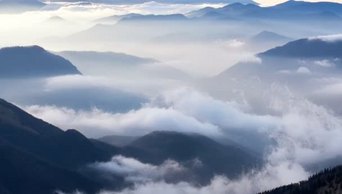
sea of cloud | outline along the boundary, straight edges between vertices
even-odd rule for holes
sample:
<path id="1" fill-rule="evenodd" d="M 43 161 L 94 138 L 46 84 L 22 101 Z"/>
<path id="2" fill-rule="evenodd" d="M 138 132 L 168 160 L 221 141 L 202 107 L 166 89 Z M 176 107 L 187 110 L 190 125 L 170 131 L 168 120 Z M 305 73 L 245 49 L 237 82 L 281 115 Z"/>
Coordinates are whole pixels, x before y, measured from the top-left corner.
<path id="1" fill-rule="evenodd" d="M 233 134 L 259 134 L 249 140 L 257 142 L 258 137 L 266 137 L 270 140 L 263 153 L 266 164 L 263 169 L 242 175 L 239 179 L 231 180 L 219 176 L 213 179 L 210 185 L 203 187 L 197 187 L 188 183 L 179 183 L 175 184 L 167 183 L 161 179 L 149 179 L 143 183 L 136 180 L 134 188 L 127 189 L 117 193 L 148 193 L 160 191 L 172 193 L 183 193 L 187 194 L 198 193 L 247 193 L 254 193 L 302 180 L 318 169 L 310 169 L 310 166 L 338 158 L 342 156 L 340 149 L 342 140 L 342 120 L 324 107 L 315 104 L 305 99 L 302 99 L 291 94 L 285 97 L 283 93 L 279 98 L 274 93 L 274 98 L 270 101 L 269 108 L 274 110 L 274 114 L 261 115 L 251 112 L 248 106 L 233 102 L 217 100 L 206 94 L 187 88 L 167 92 L 152 99 L 140 109 L 130 111 L 126 113 L 114 113 L 106 112 L 96 109 L 89 111 L 76 111 L 66 108 L 46 106 L 29 106 L 24 108 L 30 113 L 63 128 L 93 129 L 91 130 L 104 129 L 118 135 L 128 135 L 132 134 L 143 135 L 158 130 L 198 133 L 214 138 L 225 136 L 230 139 Z M 140 167 L 146 165 L 128 158 L 118 157 L 106 163 L 96 164 L 99 169 L 111 170 L 132 180 L 130 172 L 138 176 L 140 180 L 145 176 L 151 176 L 152 172 L 144 172 L 148 170 L 159 169 L 166 166 L 154 167 Z M 137 165 L 132 168 L 132 163 Z M 160 178 L 160 174 L 155 176 Z"/>

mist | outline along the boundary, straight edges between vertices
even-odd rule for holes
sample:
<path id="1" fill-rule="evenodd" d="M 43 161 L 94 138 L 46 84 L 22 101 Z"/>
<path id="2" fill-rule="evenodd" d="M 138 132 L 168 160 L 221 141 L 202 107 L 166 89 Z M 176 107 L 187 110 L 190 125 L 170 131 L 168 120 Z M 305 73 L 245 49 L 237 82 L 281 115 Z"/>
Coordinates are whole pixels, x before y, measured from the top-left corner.
<path id="1" fill-rule="evenodd" d="M 274 15 L 272 11 L 255 16 L 249 12 L 223 12 L 243 5 L 237 4 L 227 8 L 225 3 L 182 4 L 150 2 L 138 4 L 85 3 L 78 2 L 49 2 L 41 8 L 17 13 L 0 12 L 0 25 L 7 27 L 0 29 L 0 47 L 22 46 L 30 51 L 38 47 L 26 47 L 37 44 L 49 56 L 61 56 L 80 73 L 25 76 L 25 72 L 16 77 L 0 77 L 0 96 L 31 114 L 64 130 L 76 129 L 97 145 L 118 151 L 110 160 L 89 163 L 74 170 L 82 175 L 106 186 L 98 194 L 131 194 L 164 193 L 205 194 L 209 193 L 250 194 L 257 193 L 304 180 L 322 169 L 342 164 L 342 110 L 340 103 L 342 92 L 341 61 L 341 13 L 322 14 L 327 10 L 294 12 L 296 18 Z M 142 138 L 156 131 L 163 132 L 175 132 L 192 136 L 200 135 L 212 139 L 216 146 L 235 146 L 259 160 L 261 164 L 242 172 L 236 177 L 231 177 L 227 174 L 211 174 L 207 184 L 197 182 L 193 170 L 196 166 L 207 165 L 194 156 L 191 161 L 183 162 L 170 158 L 160 163 L 148 163 L 128 154 L 136 150 L 129 146 L 115 146 L 100 142 L 102 137 L 110 136 Z M 0 65 L 7 65 L 11 55 L 0 49 Z M 149 152 L 143 149 L 141 156 L 148 156 Z M 265 1 L 260 1 L 264 7 L 270 4 Z M 33 60 L 28 62 L 41 63 Z"/>

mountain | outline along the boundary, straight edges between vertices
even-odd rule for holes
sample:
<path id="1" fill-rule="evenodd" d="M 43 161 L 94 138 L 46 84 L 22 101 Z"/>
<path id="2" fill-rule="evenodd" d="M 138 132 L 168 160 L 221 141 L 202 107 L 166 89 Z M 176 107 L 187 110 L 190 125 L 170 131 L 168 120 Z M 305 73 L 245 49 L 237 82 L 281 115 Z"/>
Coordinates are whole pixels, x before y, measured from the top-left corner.
<path id="1" fill-rule="evenodd" d="M 35 77 L 42 77 L 62 75 L 73 74 L 81 74 L 73 64 L 67 60 L 57 55 L 53 54 L 38 46 L 32 46 L 28 47 L 9 47 L 0 49 L 0 76 L 3 78 L 12 78 Z"/>
<path id="2" fill-rule="evenodd" d="M 136 140 L 124 148 L 124 155 L 135 158 L 143 162 L 152 164 L 159 165 L 169 158 L 180 163 L 190 169 L 192 176 L 192 181 L 202 184 L 208 184 L 214 175 L 225 175 L 231 178 L 235 178 L 241 174 L 241 173 L 257 167 L 261 164 L 261 159 L 248 151 L 240 147 L 231 145 L 229 146 L 223 145 L 207 137 L 197 134 L 187 134 L 175 132 L 158 132 L 158 131 L 146 135 Z"/>
<path id="3" fill-rule="evenodd" d="M 49 24 L 54 23 L 62 23 L 67 21 L 62 17 L 55 15 L 57 16 L 52 16 L 46 20 L 44 21 L 47 23 L 51 23 Z"/>
<path id="4" fill-rule="evenodd" d="M 338 194 L 342 193 L 342 166 L 338 166 L 336 167 L 331 169 L 327 169 L 311 177 L 306 181 L 302 181 L 302 182 L 281 187 L 268 191 L 260 193 L 261 194 L 329 194 Z"/>
<path id="5" fill-rule="evenodd" d="M 190 76 L 178 69 L 165 65 L 155 59 L 149 58 L 145 58 L 127 54 L 122 53 L 108 52 L 82 51 L 63 51 L 63 52 L 56 53 L 68 59 L 80 69 L 84 74 L 91 75 L 106 75 L 112 77 L 127 79 L 129 77 L 133 77 L 136 79 L 141 78 L 143 79 L 147 77 L 152 78 L 161 78 L 166 79 L 171 78 L 184 79 Z"/>
<path id="6" fill-rule="evenodd" d="M 139 22 L 144 21 L 144 22 L 151 21 L 179 21 L 186 20 L 187 18 L 187 17 L 181 14 L 177 14 L 161 15 L 148 15 L 130 14 L 132 15 L 122 16 L 121 18 L 119 21 L 119 22 L 126 21 L 126 22 L 129 21 Z"/>
<path id="7" fill-rule="evenodd" d="M 108 135 L 110 136 L 105 136 L 98 139 L 100 141 L 111 145 L 118 146 L 123 147 L 121 146 L 126 146 L 133 142 L 134 141 L 140 137 L 132 136 L 126 136 L 112 135 Z"/>
<path id="8" fill-rule="evenodd" d="M 152 2 L 163 3 L 182 4 L 190 4 L 209 3 L 231 3 L 235 2 L 248 3 L 254 3 L 254 1 L 250 0 L 155 0 Z M 88 0 L 88 2 L 96 3 L 115 4 L 134 4 L 147 3 L 152 1 L 150 0 Z M 50 1 L 59 2 L 59 1 L 66 2 L 79 2 L 79 0 L 52 0 Z"/>
<path id="9" fill-rule="evenodd" d="M 0 3 L 0 12 L 12 13 L 19 12 L 34 10 L 39 9 L 45 6 L 45 5 L 42 1 L 36 0 L 1 0 Z"/>
<path id="10" fill-rule="evenodd" d="M 0 104 L 0 113 L 1 111 L 0 120 L 0 138 L 27 152 L 38 155 L 40 157 L 64 167 L 73 168 L 99 160 L 108 160 L 116 150 L 114 148 L 112 153 L 100 149 L 94 145 L 84 136 L 75 130 L 70 130 L 64 131 L 52 125 L 34 117 L 15 106 L 1 99 Z"/>
<path id="11" fill-rule="evenodd" d="M 130 14 L 120 15 L 114 15 L 105 17 L 95 20 L 95 23 L 108 23 L 110 24 L 118 22 L 119 20 L 125 18 L 135 16 L 141 16 L 141 14 L 131 13 Z"/>
<path id="12" fill-rule="evenodd" d="M 293 41 L 281 46 L 270 49 L 257 55 L 261 60 L 261 62 L 240 62 L 215 77 L 215 79 L 221 80 L 230 77 L 236 77 L 241 76 L 239 78 L 259 76 L 266 78 L 272 77 L 277 79 L 283 76 L 300 75 L 303 68 L 309 73 L 315 72 L 318 75 L 331 75 L 340 73 L 340 68 L 334 68 L 342 66 L 342 36 L 338 35 L 334 35 L 330 36 L 325 36 L 301 39 Z"/>
<path id="13" fill-rule="evenodd" d="M 264 30 L 250 37 L 245 40 L 247 44 L 246 44 L 248 48 L 256 48 L 259 52 L 268 49 L 273 48 L 277 46 L 282 45 L 289 42 L 290 41 L 292 41 L 292 39 L 286 36 L 270 31 Z"/>
<path id="14" fill-rule="evenodd" d="M 291 39 L 291 38 L 278 34 L 274 32 L 268 31 L 263 31 L 253 36 L 249 39 L 250 42 L 257 43 L 274 42 L 281 42 L 286 43 L 290 41 Z"/>
<path id="15" fill-rule="evenodd" d="M 189 14 L 195 17 L 212 18 L 217 18 L 222 19 L 226 18 L 245 19 L 262 19 L 269 20 L 269 18 L 275 19 L 286 20 L 315 20 L 319 19 L 330 20 L 340 20 L 342 15 L 342 4 L 336 3 L 325 2 L 311 3 L 313 2 L 295 1 L 291 0 L 284 3 L 273 6 L 267 7 L 261 7 L 255 4 L 251 4 L 233 3 L 226 6 L 220 8 L 214 9 L 205 8 L 200 10 L 194 11 Z"/>
<path id="16" fill-rule="evenodd" d="M 100 189 L 100 185 L 77 173 L 52 164 L 36 156 L 16 148 L 16 147 L 7 143 L 0 139 L 0 153 L 1 157 L 0 164 L 0 193 L 5 194 L 39 193 L 54 193 L 54 191 L 59 190 L 66 192 L 72 192 L 78 189 L 90 193 L 94 193 Z"/>
<path id="17" fill-rule="evenodd" d="M 310 2 L 300 1 L 290 0 L 280 4 L 276 5 L 273 9 L 281 10 L 283 11 L 288 10 L 292 10 L 292 12 L 296 12 L 300 10 L 307 12 L 330 12 L 338 14 L 341 14 L 342 12 L 342 5 L 341 3 L 323 2 Z"/>
<path id="18" fill-rule="evenodd" d="M 70 130 L 64 131 L 52 125 L 30 115 L 19 108 L 3 100 L 0 100 L 0 151 L 1 155 L 0 166 L 0 184 L 9 194 L 32 193 L 52 193 L 53 190 L 58 189 L 70 192 L 77 189 L 92 193 L 103 187 L 93 179 L 89 179 L 78 171 L 82 166 L 98 161 L 106 161 L 119 152 L 117 148 L 92 140 L 88 139 L 76 130 Z"/>
<path id="19" fill-rule="evenodd" d="M 53 89 L 47 92 L 39 92 L 40 87 L 32 94 L 22 95 L 16 95 L 8 96 L 12 101 L 25 105 L 29 106 L 33 104 L 42 106 L 47 105 L 70 108 L 74 110 L 93 110 L 95 107 L 101 110 L 116 113 L 124 113 L 129 111 L 133 109 L 137 109 L 141 108 L 143 104 L 147 102 L 147 98 L 143 95 L 122 90 L 118 89 L 109 88 L 97 85 L 86 85 L 82 86 L 77 86 L 73 87 L 61 88 L 55 90 Z M 89 132 L 93 131 L 94 130 L 89 130 Z"/>
<path id="20" fill-rule="evenodd" d="M 132 157 L 144 163 L 159 165 L 169 159 L 175 160 L 186 168 L 182 175 L 171 178 L 174 182 L 187 181 L 197 184 L 208 184 L 215 175 L 225 175 L 231 178 L 237 177 L 243 172 L 259 167 L 262 163 L 261 159 L 245 149 L 235 144 L 223 145 L 207 137 L 196 134 L 186 134 L 174 132 L 154 132 L 127 142 L 127 146 L 117 147 L 92 139 L 88 139 L 76 130 L 70 130 L 64 131 L 52 125 L 30 115 L 14 105 L 0 99 L 0 190 L 3 193 L 15 194 L 28 193 L 51 193 L 57 189 L 66 192 L 77 190 L 84 191 L 91 194 L 101 189 L 118 189 L 130 185 L 122 175 L 111 175 L 110 181 L 97 172 L 89 168 L 88 164 L 109 161 L 113 155 L 122 155 L 126 157 Z"/>
<path id="21" fill-rule="evenodd" d="M 299 58 L 337 58 L 342 59 L 342 36 L 328 36 L 324 37 L 310 38 L 302 39 L 290 42 L 282 46 L 274 48 L 259 54 L 259 56 L 264 57 L 276 57 Z"/>
<path id="22" fill-rule="evenodd" d="M 66 58 L 76 64 L 83 64 L 87 63 L 100 64 L 108 64 L 126 66 L 133 66 L 141 64 L 152 63 L 158 62 L 156 60 L 149 58 L 144 58 L 126 54 L 122 53 L 108 52 L 84 51 L 61 51 L 63 52 L 58 52 L 57 54 Z"/>
<path id="23" fill-rule="evenodd" d="M 339 78 L 342 72 L 342 40 L 339 35 L 326 36 L 302 39 L 290 42 L 284 45 L 266 51 L 257 55 L 257 60 L 240 62 L 234 65 L 215 76 L 202 82 L 205 88 L 209 90 L 216 95 L 237 95 L 232 92 L 236 89 L 245 91 L 245 96 L 250 97 L 253 102 L 258 101 L 254 104 L 265 104 L 270 103 L 259 97 L 263 95 L 261 88 L 269 88 L 271 83 L 276 83 L 281 85 L 285 84 L 289 88 L 291 92 L 301 95 L 308 95 L 307 98 L 316 103 L 327 107 L 337 113 L 341 112 L 340 107 L 335 104 L 342 97 L 336 93 L 329 93 L 328 97 L 321 93 L 317 92 L 317 83 L 312 80 Z M 227 90 L 222 90 L 215 86 L 225 82 Z M 330 83 L 320 83 L 320 88 L 330 87 Z M 258 111 L 269 111 L 263 106 L 258 107 Z"/>

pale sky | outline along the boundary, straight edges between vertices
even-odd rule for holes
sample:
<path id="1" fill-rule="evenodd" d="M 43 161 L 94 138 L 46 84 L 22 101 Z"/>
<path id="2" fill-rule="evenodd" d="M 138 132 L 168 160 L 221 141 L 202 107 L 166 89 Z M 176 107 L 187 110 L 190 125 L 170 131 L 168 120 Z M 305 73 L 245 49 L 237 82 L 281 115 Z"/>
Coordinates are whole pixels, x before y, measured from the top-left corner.
<path id="1" fill-rule="evenodd" d="M 257 2 L 261 4 L 263 6 L 268 6 L 277 4 L 288 1 L 286 0 L 255 0 L 255 2 Z M 325 0 L 325 1 L 329 2 L 333 2 L 342 3 L 342 0 Z M 307 0 L 306 0 L 304 1 L 315 2 L 320 2 L 324 0 Z"/>

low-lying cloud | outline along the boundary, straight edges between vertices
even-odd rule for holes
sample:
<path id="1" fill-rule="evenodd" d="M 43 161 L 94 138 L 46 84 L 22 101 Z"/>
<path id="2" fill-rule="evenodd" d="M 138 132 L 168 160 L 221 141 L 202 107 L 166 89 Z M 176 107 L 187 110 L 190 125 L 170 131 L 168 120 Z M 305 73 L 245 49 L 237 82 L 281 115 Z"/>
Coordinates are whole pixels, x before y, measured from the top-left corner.
<path id="1" fill-rule="evenodd" d="M 168 169 L 179 166 L 167 160 L 161 167 L 151 166 L 135 160 L 122 157 L 115 157 L 109 162 L 94 164 L 99 170 L 120 174 L 130 180 L 135 186 L 119 192 L 105 192 L 103 193 L 128 194 L 141 194 L 162 191 L 166 193 L 211 193 L 250 194 L 306 179 L 311 173 L 329 165 L 338 164 L 342 155 L 340 148 L 342 144 L 342 123 L 341 119 L 328 110 L 307 100 L 297 97 L 290 93 L 286 96 L 283 92 L 278 98 L 275 94 L 269 101 L 269 108 L 274 112 L 267 115 L 260 115 L 252 112 L 248 105 L 244 105 L 234 102 L 227 102 L 215 99 L 209 96 L 190 89 L 182 89 L 168 92 L 155 98 L 138 110 L 134 110 L 127 113 L 110 113 L 95 109 L 91 111 L 77 111 L 58 107 L 30 106 L 25 108 L 31 113 L 61 127 L 95 130 L 105 129 L 108 133 L 124 135 L 136 134 L 141 135 L 157 130 L 162 130 L 199 133 L 214 138 L 221 137 L 232 138 L 245 146 L 243 141 L 233 138 L 235 134 L 240 134 L 242 139 L 248 139 L 257 148 L 258 138 L 264 138 L 268 139 L 262 153 L 266 162 L 262 169 L 242 175 L 239 179 L 230 180 L 221 176 L 215 177 L 209 185 L 201 187 L 195 186 L 190 183 L 167 183 L 161 178 L 169 172 L 160 169 Z M 245 134 L 256 134 L 251 137 Z"/>
<path id="2" fill-rule="evenodd" d="M 131 134 L 144 135 L 153 131 L 174 131 L 192 133 L 198 133 L 215 138 L 223 135 L 229 138 L 234 134 L 241 134 L 243 138 L 245 134 L 260 134 L 254 138 L 255 141 L 258 137 L 266 137 L 276 142 L 275 150 L 273 144 L 269 146 L 273 149 L 272 157 L 280 161 L 291 157 L 294 161 L 304 165 L 305 164 L 316 162 L 342 155 L 339 150 L 340 142 L 342 142 L 342 124 L 341 119 L 323 107 L 316 105 L 309 101 L 292 96 L 281 98 L 274 97 L 270 102 L 269 108 L 274 111 L 273 115 L 259 115 L 254 113 L 248 112 L 248 108 L 242 108 L 236 103 L 220 101 L 213 98 L 190 89 L 182 89 L 171 92 L 168 92 L 163 95 L 153 99 L 150 103 L 145 104 L 141 109 L 130 111 L 126 113 L 112 113 L 103 111 L 95 108 L 90 111 L 76 111 L 71 109 L 52 106 L 29 106 L 24 108 L 30 113 L 63 128 L 74 128 L 82 130 L 103 130 L 116 135 L 127 135 Z M 96 135 L 101 137 L 101 132 Z"/>
<path id="3" fill-rule="evenodd" d="M 285 163 L 278 166 L 268 166 L 261 171 L 242 176 L 239 180 L 230 180 L 223 176 L 218 176 L 214 177 L 210 184 L 206 186 L 201 187 L 197 187 L 191 184 L 184 182 L 173 184 L 167 183 L 163 181 L 144 183 L 146 184 L 136 184 L 134 188 L 130 188 L 119 192 L 101 192 L 101 194 L 148 194 L 156 192 L 156 193 L 175 194 L 173 193 L 194 194 L 207 194 L 211 193 L 220 194 L 242 194 L 253 194 L 273 188 L 282 184 L 286 184 L 290 181 L 298 181 L 304 179 L 309 175 L 300 167 L 289 163 Z"/>
<path id="4" fill-rule="evenodd" d="M 170 160 L 166 160 L 162 165 L 156 166 L 150 164 L 146 164 L 132 158 L 128 158 L 118 155 L 120 156 L 114 156 L 111 161 L 105 162 L 98 162 L 90 165 L 88 167 L 98 171 L 102 174 L 112 174 L 122 176 L 124 177 L 126 181 L 137 184 L 138 183 L 145 183 L 149 182 L 160 181 L 169 179 L 182 173 L 186 170 L 182 165 L 175 161 Z"/>
<path id="5" fill-rule="evenodd" d="M 309 40 L 320 40 L 328 42 L 331 42 L 342 41 L 342 34 L 334 34 L 334 35 L 318 36 L 309 38 Z"/>

